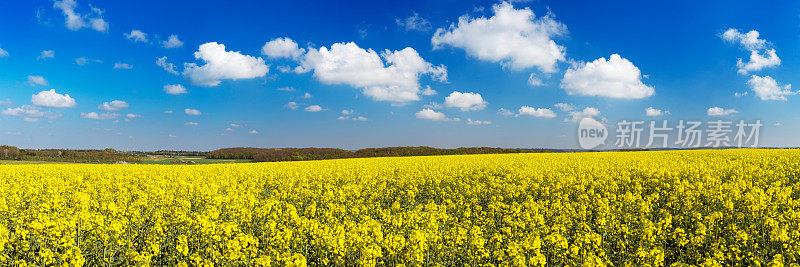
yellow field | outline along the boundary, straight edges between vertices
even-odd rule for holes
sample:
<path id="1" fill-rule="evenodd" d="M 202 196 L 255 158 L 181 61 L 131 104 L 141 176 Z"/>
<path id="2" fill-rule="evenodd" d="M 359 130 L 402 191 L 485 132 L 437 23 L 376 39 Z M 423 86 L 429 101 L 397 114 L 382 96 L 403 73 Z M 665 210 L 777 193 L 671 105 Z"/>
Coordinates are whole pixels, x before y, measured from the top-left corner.
<path id="1" fill-rule="evenodd" d="M 0 260 L 6 265 L 275 265 L 470 265 L 670 265 L 677 263 L 696 265 L 762 265 L 798 262 L 800 255 L 800 150 L 726 150 L 714 151 L 629 152 L 481 155 L 331 160 L 327 161 L 187 166 L 131 165 L 0 165 Z"/>

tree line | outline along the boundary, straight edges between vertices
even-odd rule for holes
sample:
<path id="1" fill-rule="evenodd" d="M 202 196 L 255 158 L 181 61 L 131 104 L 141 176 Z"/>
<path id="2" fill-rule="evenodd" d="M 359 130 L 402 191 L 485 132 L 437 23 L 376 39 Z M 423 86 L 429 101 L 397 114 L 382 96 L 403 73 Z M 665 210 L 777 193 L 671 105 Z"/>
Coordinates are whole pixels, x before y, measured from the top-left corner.
<path id="1" fill-rule="evenodd" d="M 524 153 L 546 153 L 552 151 L 544 150 L 518 149 L 483 147 L 470 147 L 450 149 L 445 149 L 422 146 L 416 147 L 401 147 L 367 148 L 353 151 L 335 148 L 254 148 L 248 147 L 226 148 L 211 151 L 206 153 L 206 157 L 212 159 L 249 159 L 257 162 L 294 161 L 351 158 L 384 157 L 415 156 L 448 155 L 483 154 Z"/>
<path id="2" fill-rule="evenodd" d="M 0 145 L 0 160 L 15 160 L 38 161 L 68 162 L 83 163 L 115 163 L 119 162 L 136 163 L 141 162 L 141 158 L 130 153 L 117 151 L 113 149 L 95 150 L 81 150 L 59 149 L 20 149 L 14 146 Z"/>

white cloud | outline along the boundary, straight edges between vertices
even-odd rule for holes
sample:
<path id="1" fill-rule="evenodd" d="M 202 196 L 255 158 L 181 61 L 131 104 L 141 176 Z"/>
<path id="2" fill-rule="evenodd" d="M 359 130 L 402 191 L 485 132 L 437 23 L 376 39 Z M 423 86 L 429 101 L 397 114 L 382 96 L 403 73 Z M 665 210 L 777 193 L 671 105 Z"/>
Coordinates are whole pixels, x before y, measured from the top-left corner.
<path id="1" fill-rule="evenodd" d="M 415 49 L 408 47 L 399 51 L 386 50 L 379 55 L 373 49 L 364 50 L 354 43 L 349 43 L 334 43 L 330 49 L 323 47 L 316 49 L 310 49 L 301 62 L 303 69 L 315 71 L 313 76 L 321 82 L 328 84 L 345 84 L 361 89 L 364 94 L 378 101 L 388 101 L 401 104 L 406 102 L 419 100 L 420 88 L 419 79 L 421 75 L 426 74 L 439 81 L 447 81 L 447 71 L 443 65 L 435 66 L 421 58 Z"/>
<path id="2" fill-rule="evenodd" d="M 161 67 L 168 72 L 177 75 L 179 74 L 176 69 L 176 68 L 175 64 L 167 62 L 167 57 L 165 56 L 157 59 L 156 64 Z"/>
<path id="3" fill-rule="evenodd" d="M 95 8 L 91 8 L 91 13 L 85 15 L 80 13 L 75 10 L 77 6 L 77 2 L 73 0 L 54 1 L 54 8 L 61 10 L 65 18 L 65 24 L 68 29 L 76 31 L 86 27 L 90 27 L 95 30 L 101 32 L 107 32 L 109 25 L 102 17 L 102 10 Z"/>
<path id="4" fill-rule="evenodd" d="M 747 72 L 759 71 L 765 68 L 776 67 L 780 65 L 781 61 L 776 54 L 776 49 L 770 49 L 765 51 L 766 57 L 759 52 L 755 50 L 751 51 L 750 61 L 746 63 L 743 62 L 741 58 L 737 60 L 738 73 L 745 75 L 749 73 Z"/>
<path id="5" fill-rule="evenodd" d="M 30 75 L 28 76 L 27 77 L 27 83 L 31 86 L 35 86 L 39 85 L 43 86 L 47 86 L 48 84 L 47 80 L 42 76 Z"/>
<path id="6" fill-rule="evenodd" d="M 127 102 L 119 100 L 114 100 L 110 102 L 105 102 L 97 107 L 99 110 L 110 111 L 118 111 L 122 109 L 130 107 L 130 106 Z"/>
<path id="7" fill-rule="evenodd" d="M 432 89 L 431 88 L 430 86 L 426 86 L 426 88 L 422 90 L 420 94 L 424 95 L 425 96 L 429 96 L 438 94 L 438 92 Z"/>
<path id="8" fill-rule="evenodd" d="M 296 42 L 289 38 L 283 37 L 285 38 L 276 38 L 266 43 L 262 48 L 262 54 L 268 57 L 273 58 L 279 58 L 298 59 L 304 54 L 306 50 L 302 48 L 300 48 Z"/>
<path id="9" fill-rule="evenodd" d="M 543 81 L 542 81 L 541 77 L 536 76 L 535 73 L 531 73 L 528 80 L 528 84 L 532 86 L 540 86 L 544 85 Z"/>
<path id="10" fill-rule="evenodd" d="M 195 122 L 187 122 L 183 125 L 190 126 L 198 126 L 199 124 Z"/>
<path id="11" fill-rule="evenodd" d="M 468 124 L 473 125 L 488 125 L 493 123 L 491 121 L 479 120 L 473 120 L 470 118 L 468 118 L 467 121 Z"/>
<path id="12" fill-rule="evenodd" d="M 740 97 L 749 95 L 749 92 L 745 91 L 746 92 L 735 92 L 734 95 L 736 98 L 740 98 Z"/>
<path id="13" fill-rule="evenodd" d="M 88 59 L 85 57 L 80 57 L 75 59 L 75 63 L 80 66 L 83 66 L 87 64 L 88 63 Z"/>
<path id="14" fill-rule="evenodd" d="M 133 119 L 140 118 L 143 116 L 141 115 L 130 113 L 129 113 L 125 115 L 126 117 L 126 121 L 129 121 Z"/>
<path id="15" fill-rule="evenodd" d="M 296 89 L 292 87 L 279 87 L 281 88 L 277 88 L 277 90 L 282 91 L 292 92 L 296 91 Z"/>
<path id="16" fill-rule="evenodd" d="M 396 24 L 401 27 L 405 29 L 405 31 L 418 31 L 425 32 L 430 31 L 432 27 L 430 22 L 426 19 L 420 17 L 418 13 L 414 12 L 412 16 L 403 19 L 397 18 L 395 20 Z"/>
<path id="17" fill-rule="evenodd" d="M 185 89 L 185 87 L 179 84 L 166 84 L 168 85 L 164 85 L 163 89 L 167 94 L 174 95 L 176 95 L 185 94 L 189 92 Z"/>
<path id="18" fill-rule="evenodd" d="M 231 123 L 230 126 L 235 128 L 239 128 L 244 126 L 243 125 L 234 123 Z"/>
<path id="19" fill-rule="evenodd" d="M 740 45 L 749 50 L 757 50 L 765 48 L 767 42 L 763 39 L 759 39 L 760 35 L 758 31 L 752 30 L 744 34 L 740 33 L 737 29 L 730 28 L 724 32 L 721 36 L 724 40 L 740 44 Z"/>
<path id="20" fill-rule="evenodd" d="M 28 117 L 41 117 L 45 116 L 45 113 L 34 106 L 25 105 L 15 108 L 8 108 L 4 110 L 0 113 L 5 116 Z"/>
<path id="21" fill-rule="evenodd" d="M 113 67 L 115 69 L 132 69 L 133 67 L 132 65 L 128 64 L 128 63 L 116 62 Z"/>
<path id="22" fill-rule="evenodd" d="M 562 111 L 567 112 L 574 110 L 576 108 L 572 105 L 567 103 L 558 103 L 554 104 L 554 108 L 555 107 Z"/>
<path id="23" fill-rule="evenodd" d="M 482 99 L 481 95 L 477 93 L 471 93 L 469 92 L 463 93 L 455 91 L 445 98 L 444 105 L 449 108 L 458 108 L 464 111 L 477 110 L 481 110 L 485 108 L 488 103 Z"/>
<path id="24" fill-rule="evenodd" d="M 175 48 L 182 47 L 184 43 L 181 41 L 179 39 L 177 35 L 173 34 L 174 35 L 170 35 L 167 40 L 163 41 L 162 42 L 162 47 L 169 49 L 170 48 Z"/>
<path id="25" fill-rule="evenodd" d="M 744 34 L 740 33 L 737 29 L 730 28 L 724 32 L 721 36 L 724 40 L 738 44 L 751 52 L 749 62 L 745 63 L 740 57 L 737 61 L 738 74 L 746 75 L 750 72 L 759 71 L 765 68 L 780 66 L 781 62 L 780 58 L 777 55 L 775 49 L 768 49 L 769 43 L 763 39 L 759 39 L 760 35 L 758 31 L 752 30 Z"/>
<path id="26" fill-rule="evenodd" d="M 95 112 L 83 113 L 82 111 L 81 116 L 83 118 L 88 119 L 103 120 L 114 119 L 118 118 L 121 114 L 113 113 L 101 113 L 99 114 Z"/>
<path id="27" fill-rule="evenodd" d="M 549 108 L 535 108 L 527 106 L 522 106 L 518 111 L 518 112 L 517 116 L 524 115 L 543 118 L 552 118 L 556 117 L 556 114 Z"/>
<path id="28" fill-rule="evenodd" d="M 747 82 L 747 83 L 755 94 L 758 97 L 762 100 L 787 100 L 786 95 L 794 95 L 798 93 L 791 91 L 791 83 L 784 86 L 780 86 L 774 79 L 769 76 L 760 77 L 753 74 L 750 79 Z"/>
<path id="29" fill-rule="evenodd" d="M 574 110 L 576 111 L 571 111 L 569 112 L 570 118 L 564 120 L 565 122 L 568 121 L 577 122 L 582 119 L 588 117 L 592 117 L 592 118 L 600 115 L 600 111 L 596 108 L 592 107 L 586 107 L 582 110 L 580 111 Z"/>
<path id="30" fill-rule="evenodd" d="M 171 110 L 168 110 L 164 111 L 164 114 L 171 114 L 175 113 Z"/>
<path id="31" fill-rule="evenodd" d="M 52 89 L 48 91 L 42 91 L 36 94 L 32 95 L 31 101 L 34 105 L 41 106 L 59 108 L 75 107 L 77 105 L 76 101 L 67 94 L 60 94 L 56 93 L 55 89 Z"/>
<path id="32" fill-rule="evenodd" d="M 128 39 L 135 42 L 141 42 L 145 43 L 149 42 L 148 37 L 147 39 L 147 34 L 139 30 L 134 29 L 129 33 L 124 33 L 123 35 Z"/>
<path id="33" fill-rule="evenodd" d="M 307 92 L 302 96 L 299 98 L 305 99 L 309 99 L 313 97 L 310 93 Z"/>
<path id="34" fill-rule="evenodd" d="M 6 100 L 0 100 L 0 105 L 4 106 L 8 106 L 13 104 L 13 100 L 12 102 L 9 98 L 4 99 Z"/>
<path id="35" fill-rule="evenodd" d="M 213 42 L 203 44 L 199 47 L 198 51 L 194 53 L 195 58 L 203 61 L 205 65 L 199 66 L 194 63 L 185 63 L 184 68 L 183 75 L 187 77 L 192 84 L 206 86 L 216 86 L 220 84 L 222 79 L 230 79 L 234 80 L 243 79 L 250 79 L 258 77 L 264 77 L 269 69 L 263 59 L 241 54 L 240 52 L 226 51 L 224 45 Z"/>
<path id="36" fill-rule="evenodd" d="M 435 111 L 429 108 L 425 108 L 425 109 L 418 111 L 415 115 L 417 118 L 422 119 L 438 121 L 459 121 L 459 119 L 457 118 L 448 118 L 444 113 Z"/>
<path id="37" fill-rule="evenodd" d="M 7 57 L 9 56 L 9 54 L 5 49 L 4 51 L 1 47 L 0 49 L 0 58 Z"/>
<path id="38" fill-rule="evenodd" d="M 283 107 L 288 108 L 294 110 L 300 107 L 299 106 L 296 102 L 289 102 Z"/>
<path id="39" fill-rule="evenodd" d="M 460 17 L 457 25 L 453 24 L 448 29 L 438 28 L 431 40 L 435 50 L 447 45 L 465 50 L 469 55 L 485 61 L 500 62 L 503 66 L 518 70 L 537 66 L 542 72 L 550 73 L 556 71 L 556 63 L 565 60 L 565 48 L 555 43 L 552 38 L 567 33 L 566 26 L 559 22 L 555 21 L 552 15 L 537 18 L 530 8 L 516 9 L 506 1 L 493 6 L 494 16 L 489 18 L 482 17 L 473 19 L 466 15 Z"/>
<path id="40" fill-rule="evenodd" d="M 565 89 L 569 95 L 580 95 L 597 96 L 613 98 L 632 99 L 640 99 L 652 96 L 655 92 L 653 87 L 645 85 L 641 80 L 642 76 L 640 70 L 628 60 L 619 56 L 618 54 L 612 54 L 608 61 L 604 58 L 600 58 L 592 62 L 585 63 L 569 68 L 565 73 L 561 84 L 561 88 Z"/>
<path id="41" fill-rule="evenodd" d="M 310 112 L 317 112 L 327 110 L 327 109 L 320 107 L 322 106 L 316 105 L 311 105 L 307 107 L 306 106 L 305 111 Z"/>
<path id="42" fill-rule="evenodd" d="M 341 113 L 343 115 L 351 115 L 355 112 L 352 110 L 342 110 Z"/>
<path id="43" fill-rule="evenodd" d="M 26 117 L 22 119 L 24 120 L 22 121 L 29 122 L 38 122 L 41 120 L 38 118 Z"/>
<path id="44" fill-rule="evenodd" d="M 198 116 L 202 114 L 199 110 L 195 109 L 191 109 L 187 108 L 186 107 L 185 112 L 188 115 L 194 116 Z"/>
<path id="45" fill-rule="evenodd" d="M 504 116 L 512 116 L 516 114 L 513 111 L 505 109 L 506 108 L 500 108 L 497 113 Z"/>
<path id="46" fill-rule="evenodd" d="M 247 133 L 251 134 L 258 134 L 260 133 L 256 130 L 252 130 Z"/>
<path id="47" fill-rule="evenodd" d="M 55 54 L 53 50 L 43 50 L 37 58 L 38 59 L 42 60 L 52 58 L 56 57 L 55 56 Z M 1 52 L 0 54 L 2 54 Z"/>
<path id="48" fill-rule="evenodd" d="M 234 132 L 234 129 L 230 128 L 226 128 L 225 131 L 228 132 Z"/>
<path id="49" fill-rule="evenodd" d="M 734 109 L 728 109 L 717 107 L 712 107 L 707 110 L 707 115 L 710 116 L 723 116 L 738 113 L 738 111 Z"/>
<path id="50" fill-rule="evenodd" d="M 668 112 L 669 111 L 665 112 L 660 109 L 657 109 L 652 107 L 648 107 L 645 111 L 646 116 L 653 117 L 661 116 L 666 113 L 670 113 Z"/>

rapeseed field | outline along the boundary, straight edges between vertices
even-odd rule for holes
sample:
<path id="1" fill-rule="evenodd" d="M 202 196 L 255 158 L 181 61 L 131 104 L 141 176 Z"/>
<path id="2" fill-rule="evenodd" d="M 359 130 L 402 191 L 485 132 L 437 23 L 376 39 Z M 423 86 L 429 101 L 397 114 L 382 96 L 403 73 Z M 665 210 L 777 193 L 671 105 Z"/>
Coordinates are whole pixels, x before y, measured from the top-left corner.
<path id="1" fill-rule="evenodd" d="M 66 164 L 60 165 L 0 165 L 0 263 L 17 266 L 152 265 L 179 266 L 326 266 L 330 265 L 485 266 L 501 265 L 522 266 L 602 265 L 643 266 L 796 265 L 800 255 L 800 150 L 724 150 L 478 155 L 351 159 L 318 161 L 187 166 Z"/>

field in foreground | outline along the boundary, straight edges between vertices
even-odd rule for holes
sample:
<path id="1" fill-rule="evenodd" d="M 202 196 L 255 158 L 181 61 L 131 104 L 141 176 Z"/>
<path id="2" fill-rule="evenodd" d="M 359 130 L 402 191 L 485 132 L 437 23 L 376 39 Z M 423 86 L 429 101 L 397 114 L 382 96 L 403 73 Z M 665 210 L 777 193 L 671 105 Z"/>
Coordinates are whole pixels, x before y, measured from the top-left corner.
<path id="1" fill-rule="evenodd" d="M 301 162 L 183 166 L 136 165 L 0 165 L 0 261 L 8 265 L 260 265 L 463 265 L 674 265 L 763 265 L 800 261 L 800 155 L 799 150 L 728 150 L 720 151 L 685 151 L 478 155 L 356 159 Z"/>

